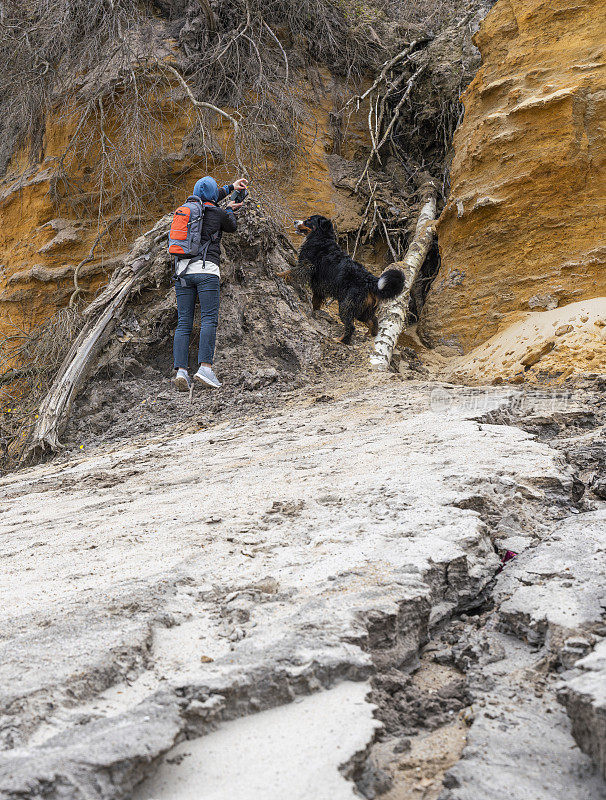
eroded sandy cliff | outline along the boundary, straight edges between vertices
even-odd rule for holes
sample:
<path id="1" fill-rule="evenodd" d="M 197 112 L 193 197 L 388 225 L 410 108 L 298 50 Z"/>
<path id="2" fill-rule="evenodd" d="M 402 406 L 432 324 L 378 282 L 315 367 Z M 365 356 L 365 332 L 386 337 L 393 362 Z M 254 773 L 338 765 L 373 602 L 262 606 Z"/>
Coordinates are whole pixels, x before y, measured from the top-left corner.
<path id="1" fill-rule="evenodd" d="M 99 221 L 99 189 L 87 176 L 93 165 L 85 166 L 71 177 L 80 190 L 77 195 L 71 190 L 67 198 L 57 179 L 57 163 L 64 153 L 73 131 L 73 119 L 56 117 L 47 122 L 42 161 L 24 168 L 23 154 L 17 153 L 0 187 L 0 334 L 37 325 L 67 303 L 74 290 L 74 272 L 78 265 L 78 282 L 83 292 L 81 299 L 89 302 L 94 292 L 106 282 L 122 256 L 129 251 L 134 239 L 187 196 L 200 175 L 210 172 L 220 181 L 234 179 L 234 169 L 225 166 L 226 155 L 221 150 L 205 159 L 188 151 L 187 141 L 193 122 L 189 100 L 181 93 L 174 97 L 161 98 L 156 110 L 163 123 L 164 151 L 156 200 L 123 216 L 115 214 Z M 332 216 L 343 230 L 358 226 L 357 208 L 359 204 L 334 186 L 329 156 L 334 148 L 330 116 L 334 80 L 325 72 L 315 89 L 306 84 L 298 89 L 311 97 L 306 124 L 302 127 L 303 153 L 270 192 L 269 203 L 274 199 L 278 216 L 286 208 L 299 215 L 319 212 Z M 350 123 L 348 142 L 343 155 L 361 157 L 367 144 L 364 120 L 354 118 Z M 217 131 L 217 140 L 223 145 L 230 128 L 226 126 Z M 98 241 L 99 232 L 108 229 L 103 239 Z"/>
<path id="2" fill-rule="evenodd" d="M 602 320 L 606 321 L 606 130 L 606 64 L 605 59 L 606 17 L 602 3 L 578 3 L 567 0 L 499 0 L 485 19 L 476 38 L 484 63 L 464 95 L 465 117 L 455 136 L 455 155 L 451 172 L 452 189 L 438 227 L 442 266 L 423 311 L 421 334 L 430 345 L 447 345 L 467 353 L 529 314 L 536 315 L 524 328 L 525 343 L 505 348 L 500 360 L 467 358 L 459 376 L 483 379 L 538 373 L 556 375 L 603 371 L 606 364 L 606 342 Z M 594 326 L 578 331 L 584 310 L 566 309 L 569 304 L 591 299 Z M 532 366 L 523 363 L 527 351 L 546 350 Z M 542 312 L 551 314 L 548 329 L 539 321 Z M 554 335 L 564 325 L 570 329 Z"/>
<path id="3" fill-rule="evenodd" d="M 455 136 L 455 154 L 451 172 L 452 188 L 438 227 L 442 266 L 428 297 L 419 327 L 422 340 L 432 347 L 447 345 L 465 356 L 449 363 L 450 378 L 470 381 L 563 379 L 606 370 L 606 248 L 603 243 L 606 226 L 606 136 L 605 17 L 599 4 L 574 5 L 570 0 L 542 1 L 497 0 L 476 37 L 484 64 L 463 96 L 466 114 Z M 67 116 L 47 122 L 41 161 L 25 169 L 21 154 L 16 155 L 0 185 L 0 334 L 36 325 L 70 300 L 77 268 L 85 302 L 105 282 L 136 236 L 184 197 L 201 172 L 212 171 L 221 180 L 233 175 L 225 166 L 224 130 L 219 130 L 207 161 L 194 154 L 187 140 L 192 123 L 191 108 L 184 92 L 173 89 L 158 99 L 164 140 L 157 197 L 127 218 L 118 219 L 92 253 L 99 232 L 98 189 L 87 177 L 88 164 L 75 178 L 81 192 L 65 200 L 65 188 L 57 184 L 57 166 L 74 130 Z M 300 81 L 295 91 L 309 104 L 302 134 L 306 153 L 297 159 L 290 178 L 276 181 L 271 191 L 297 215 L 320 211 L 334 218 L 340 231 L 357 232 L 367 200 L 354 196 L 334 169 L 339 151 L 350 164 L 363 164 L 368 152 L 365 105 L 341 132 L 335 125 L 335 99 L 345 88 L 323 68 Z M 380 269 L 390 257 L 378 237 L 356 253 L 371 267 Z M 384 178 L 407 182 L 408 176 L 391 176 L 388 163 Z"/>

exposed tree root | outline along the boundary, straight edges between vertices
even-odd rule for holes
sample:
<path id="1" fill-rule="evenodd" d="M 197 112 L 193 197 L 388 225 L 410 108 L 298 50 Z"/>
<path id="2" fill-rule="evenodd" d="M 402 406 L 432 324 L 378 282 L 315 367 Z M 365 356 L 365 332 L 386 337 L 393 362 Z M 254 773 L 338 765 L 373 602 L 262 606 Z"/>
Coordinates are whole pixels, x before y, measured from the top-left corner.
<path id="1" fill-rule="evenodd" d="M 377 115 L 376 128 L 373 133 L 369 115 L 369 127 L 371 130 L 371 137 L 373 141 L 373 146 L 369 155 L 362 173 L 359 178 L 354 191 L 357 191 L 368 171 L 374 158 L 379 156 L 379 152 L 389 138 L 399 118 L 400 112 L 404 104 L 408 100 L 411 91 L 418 77 L 425 71 L 427 64 L 425 63 L 418 68 L 407 82 L 405 90 L 394 109 L 392 116 L 383 134 L 379 137 L 384 114 Z M 371 102 L 371 111 L 373 106 Z M 389 94 L 389 88 L 387 94 Z"/>

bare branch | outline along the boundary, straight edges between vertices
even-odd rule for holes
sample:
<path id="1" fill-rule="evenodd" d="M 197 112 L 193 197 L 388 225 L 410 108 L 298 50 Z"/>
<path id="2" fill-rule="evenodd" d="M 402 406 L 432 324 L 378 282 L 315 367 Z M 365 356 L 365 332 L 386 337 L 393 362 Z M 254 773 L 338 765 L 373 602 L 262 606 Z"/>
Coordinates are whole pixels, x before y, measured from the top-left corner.
<path id="1" fill-rule="evenodd" d="M 281 52 L 284 59 L 285 65 L 285 74 L 284 85 L 288 84 L 289 78 L 289 63 L 287 55 L 280 41 L 269 25 L 263 20 L 263 25 L 277 44 Z"/>
<path id="2" fill-rule="evenodd" d="M 371 152 L 367 160 L 363 171 L 354 187 L 354 191 L 357 192 L 360 184 L 366 175 L 374 157 L 385 143 L 389 137 L 392 130 L 399 116 L 400 111 L 403 105 L 409 97 L 412 87 L 419 76 L 426 68 L 427 64 L 422 64 L 407 82 L 406 89 L 395 108 L 388 126 L 381 139 L 376 146 L 372 148 Z"/>
<path id="3" fill-rule="evenodd" d="M 352 258 L 356 259 L 355 258 L 356 253 L 358 245 L 363 228 L 366 223 L 368 217 L 368 213 L 371 206 L 373 202 L 375 193 L 377 189 L 378 183 L 375 183 L 370 195 L 368 202 L 364 211 L 362 221 L 358 229 L 356 238 L 352 254 Z M 375 215 L 376 213 L 376 202 L 375 204 Z"/>
<path id="4" fill-rule="evenodd" d="M 73 280 L 74 290 L 69 300 L 68 307 L 73 308 L 81 291 L 79 284 L 79 276 L 81 268 L 88 263 L 93 260 L 95 251 L 97 247 L 101 242 L 103 238 L 109 231 L 111 227 L 117 223 L 117 220 L 113 220 L 98 234 L 91 247 L 86 257 L 79 262 L 74 271 Z"/>
<path id="5" fill-rule="evenodd" d="M 341 110 L 342 112 L 350 105 L 355 102 L 359 108 L 360 103 L 374 91 L 384 80 L 388 72 L 398 63 L 409 56 L 412 51 L 420 44 L 425 44 L 432 40 L 427 37 L 425 38 L 416 39 L 391 59 L 384 63 L 380 73 L 371 86 L 361 95 L 356 95 L 348 100 Z"/>
<path id="6" fill-rule="evenodd" d="M 234 141 L 237 161 L 239 169 L 245 170 L 241 159 L 240 146 L 240 127 L 236 118 L 224 110 L 213 104 L 206 102 L 197 100 L 188 84 L 178 70 L 166 63 L 161 61 L 156 61 L 158 66 L 168 71 L 176 77 L 184 89 L 190 100 L 195 107 L 210 110 L 228 120 L 232 126 L 234 131 Z"/>

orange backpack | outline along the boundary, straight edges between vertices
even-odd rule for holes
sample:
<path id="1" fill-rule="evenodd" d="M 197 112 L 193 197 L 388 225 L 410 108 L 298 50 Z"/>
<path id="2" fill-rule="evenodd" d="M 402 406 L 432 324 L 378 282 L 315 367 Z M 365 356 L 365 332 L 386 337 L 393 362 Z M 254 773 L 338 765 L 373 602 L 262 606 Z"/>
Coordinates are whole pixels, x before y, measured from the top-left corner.
<path id="1" fill-rule="evenodd" d="M 212 241 L 217 241 L 220 235 L 218 231 L 202 242 L 202 231 L 205 206 L 214 204 L 202 202 L 197 196 L 190 196 L 174 213 L 169 235 L 168 253 L 174 258 L 175 280 L 180 280 L 182 286 L 186 285 L 184 278 L 191 259 L 199 260 L 201 255 L 204 264 L 208 247 Z"/>
<path id="2" fill-rule="evenodd" d="M 169 235 L 169 243 L 168 250 L 169 254 L 181 258 L 193 257 L 201 254 L 202 246 L 202 227 L 204 215 L 204 206 L 199 198 L 191 195 L 174 213 Z"/>

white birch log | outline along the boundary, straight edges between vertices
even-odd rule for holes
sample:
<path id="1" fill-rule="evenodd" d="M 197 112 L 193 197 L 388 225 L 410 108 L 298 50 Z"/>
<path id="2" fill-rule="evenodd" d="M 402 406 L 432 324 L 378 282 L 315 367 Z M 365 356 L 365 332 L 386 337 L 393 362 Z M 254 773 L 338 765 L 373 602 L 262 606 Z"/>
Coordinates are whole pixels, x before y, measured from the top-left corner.
<path id="1" fill-rule="evenodd" d="M 411 289 L 431 247 L 435 231 L 437 194 L 435 186 L 428 183 L 425 192 L 425 200 L 418 218 L 413 239 L 403 260 L 393 263 L 389 267 L 403 270 L 405 277 L 405 285 L 402 293 L 395 298 L 383 304 L 379 322 L 379 330 L 374 342 L 375 351 L 370 358 L 370 362 L 373 367 L 380 370 L 387 370 L 390 364 L 394 348 L 405 325 L 409 309 Z"/>

